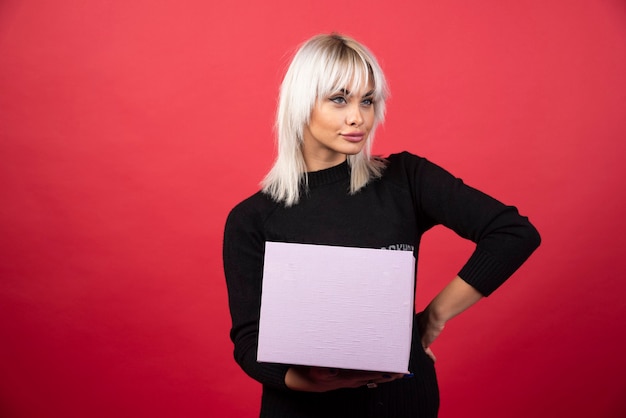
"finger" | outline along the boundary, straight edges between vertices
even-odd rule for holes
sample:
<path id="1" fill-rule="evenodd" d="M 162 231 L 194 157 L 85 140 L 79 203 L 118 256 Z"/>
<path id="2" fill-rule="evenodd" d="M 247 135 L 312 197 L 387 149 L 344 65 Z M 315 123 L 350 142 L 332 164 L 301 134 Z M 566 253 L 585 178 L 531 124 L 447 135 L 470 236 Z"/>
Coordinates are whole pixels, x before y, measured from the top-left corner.
<path id="1" fill-rule="evenodd" d="M 357 380 L 361 380 L 365 381 L 379 378 L 385 373 L 381 372 L 377 372 L 357 370 L 344 370 L 341 376 L 348 378 Z"/>
<path id="2" fill-rule="evenodd" d="M 405 377 L 405 374 L 401 373 L 390 373 L 386 374 L 383 374 L 382 377 L 385 381 L 391 381 Z"/>
<path id="3" fill-rule="evenodd" d="M 334 368 L 314 367 L 309 367 L 309 376 L 316 380 L 324 380 L 335 377 L 339 375 L 339 370 Z"/>
<path id="4" fill-rule="evenodd" d="M 376 375 L 366 380 L 366 383 L 375 383 L 380 384 L 389 382 L 393 381 L 397 379 L 404 378 L 406 374 L 398 373 L 383 373 L 376 376 Z"/>
<path id="5" fill-rule="evenodd" d="M 430 348 L 428 347 L 429 348 L 425 348 L 425 352 L 433 361 L 434 363 L 436 360 L 436 358 L 434 354 Z"/>

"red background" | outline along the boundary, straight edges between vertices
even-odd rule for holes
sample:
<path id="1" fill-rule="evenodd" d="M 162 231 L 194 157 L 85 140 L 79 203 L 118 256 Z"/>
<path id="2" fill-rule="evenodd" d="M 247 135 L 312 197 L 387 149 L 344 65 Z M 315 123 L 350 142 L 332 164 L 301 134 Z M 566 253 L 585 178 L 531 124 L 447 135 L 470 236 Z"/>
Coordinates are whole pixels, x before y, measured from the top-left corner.
<path id="1" fill-rule="evenodd" d="M 626 344 L 622 317 L 626 314 L 624 166 L 626 126 L 626 3 L 617 0 L 415 1 L 220 2 L 159 0 L 90 2 L 2 0 L 0 14 L 0 417 L 254 417 L 258 412 L 260 387 L 241 372 L 232 359 L 226 293 L 221 265 L 221 242 L 224 220 L 231 207 L 254 191 L 273 160 L 272 127 L 277 88 L 292 49 L 311 35 L 335 30 L 355 36 L 377 53 L 392 89 L 387 124 L 379 131 L 375 152 L 382 154 L 406 150 L 426 156 L 478 188 L 517 206 L 542 231 L 543 245 L 501 290 L 449 324 L 435 347 L 442 394 L 441 417 L 621 417 L 626 415 Z M 458 271 L 472 246 L 442 228 L 427 234 L 419 264 L 418 309 Z"/>

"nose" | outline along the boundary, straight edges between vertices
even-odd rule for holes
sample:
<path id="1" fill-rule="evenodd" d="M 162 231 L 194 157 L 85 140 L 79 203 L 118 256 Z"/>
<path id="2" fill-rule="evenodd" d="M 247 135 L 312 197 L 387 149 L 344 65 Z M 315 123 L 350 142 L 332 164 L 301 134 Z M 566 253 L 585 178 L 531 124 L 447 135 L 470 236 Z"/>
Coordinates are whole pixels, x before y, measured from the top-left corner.
<path id="1" fill-rule="evenodd" d="M 349 107 L 349 110 L 347 114 L 346 121 L 348 125 L 353 126 L 360 126 L 363 122 L 363 117 L 362 112 L 360 106 L 357 104 Z"/>

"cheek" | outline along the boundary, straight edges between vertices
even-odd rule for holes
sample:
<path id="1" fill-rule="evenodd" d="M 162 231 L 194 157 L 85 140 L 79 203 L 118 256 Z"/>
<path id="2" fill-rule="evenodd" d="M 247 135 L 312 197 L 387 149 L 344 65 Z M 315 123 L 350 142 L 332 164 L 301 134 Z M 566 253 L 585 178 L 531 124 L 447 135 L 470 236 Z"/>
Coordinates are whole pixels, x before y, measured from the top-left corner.
<path id="1" fill-rule="evenodd" d="M 366 119 L 366 125 L 368 130 L 369 130 L 373 127 L 375 120 L 375 115 L 374 111 L 369 112 Z"/>
<path id="2" fill-rule="evenodd" d="M 339 131 L 343 128 L 343 124 L 341 118 L 336 117 L 332 118 L 329 117 L 319 121 L 318 126 L 319 131 L 329 135 L 335 133 Z"/>
<path id="3" fill-rule="evenodd" d="M 310 125 L 310 129 L 319 133 L 328 130 L 334 130 L 340 122 L 339 121 L 340 117 L 336 115 L 325 112 L 317 112 L 311 119 Z"/>

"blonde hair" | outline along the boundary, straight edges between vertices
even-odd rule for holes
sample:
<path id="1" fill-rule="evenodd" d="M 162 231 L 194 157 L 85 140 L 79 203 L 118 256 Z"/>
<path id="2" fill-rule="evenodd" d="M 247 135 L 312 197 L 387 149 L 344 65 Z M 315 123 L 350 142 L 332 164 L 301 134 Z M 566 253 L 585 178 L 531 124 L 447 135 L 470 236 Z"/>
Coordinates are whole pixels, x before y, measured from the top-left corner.
<path id="1" fill-rule="evenodd" d="M 388 91 L 384 75 L 375 57 L 367 48 L 351 38 L 336 34 L 314 36 L 299 47 L 290 64 L 281 85 L 276 120 L 277 144 L 277 156 L 273 166 L 262 182 L 262 190 L 275 200 L 289 206 L 298 202 L 302 192 L 307 186 L 306 167 L 301 149 L 304 127 L 309 124 L 312 111 L 317 100 L 342 89 L 353 91 L 359 91 L 371 82 L 374 88 L 373 96 L 375 117 L 374 124 L 362 149 L 358 154 L 348 156 L 348 162 L 351 168 L 351 183 L 349 192 L 353 194 L 366 185 L 370 180 L 381 176 L 384 168 L 384 160 L 370 156 L 376 127 L 383 122 Z"/>

